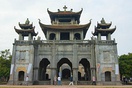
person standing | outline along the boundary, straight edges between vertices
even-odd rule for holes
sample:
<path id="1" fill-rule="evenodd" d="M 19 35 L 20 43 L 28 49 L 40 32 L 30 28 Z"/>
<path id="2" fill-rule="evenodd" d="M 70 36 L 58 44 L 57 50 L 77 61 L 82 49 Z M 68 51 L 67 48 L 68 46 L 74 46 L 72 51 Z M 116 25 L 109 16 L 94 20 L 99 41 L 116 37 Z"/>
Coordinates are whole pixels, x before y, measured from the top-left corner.
<path id="1" fill-rule="evenodd" d="M 58 85 L 61 85 L 61 78 L 62 77 L 58 76 Z"/>
<path id="2" fill-rule="evenodd" d="M 125 78 L 125 85 L 126 85 L 128 81 L 126 77 Z"/>
<path id="3" fill-rule="evenodd" d="M 58 84 L 57 83 L 57 77 L 55 75 L 54 80 L 54 85 Z"/>
<path id="4" fill-rule="evenodd" d="M 73 77 L 71 75 L 70 80 L 69 86 L 70 85 L 74 85 L 73 82 Z"/>
<path id="5" fill-rule="evenodd" d="M 28 79 L 29 79 L 27 75 L 26 77 L 26 84 L 28 87 Z"/>
<path id="6" fill-rule="evenodd" d="M 96 81 L 94 75 L 92 78 L 92 85 L 96 85 Z"/>

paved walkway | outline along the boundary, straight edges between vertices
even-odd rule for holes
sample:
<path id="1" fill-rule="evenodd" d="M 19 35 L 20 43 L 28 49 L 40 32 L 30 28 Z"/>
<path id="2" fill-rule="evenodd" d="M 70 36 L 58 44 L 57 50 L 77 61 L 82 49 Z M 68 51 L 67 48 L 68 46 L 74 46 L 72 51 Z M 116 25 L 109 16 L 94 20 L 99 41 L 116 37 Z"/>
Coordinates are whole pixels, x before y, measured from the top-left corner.
<path id="1" fill-rule="evenodd" d="M 35 85 L 29 86 L 25 86 L 21 85 L 23 86 L 13 85 L 0 85 L 0 88 L 132 88 L 132 85 L 128 85 L 114 86 L 99 86 L 85 85 L 72 85 L 74 86 L 65 85 L 57 86 L 59 85 L 54 86 L 56 85 Z"/>

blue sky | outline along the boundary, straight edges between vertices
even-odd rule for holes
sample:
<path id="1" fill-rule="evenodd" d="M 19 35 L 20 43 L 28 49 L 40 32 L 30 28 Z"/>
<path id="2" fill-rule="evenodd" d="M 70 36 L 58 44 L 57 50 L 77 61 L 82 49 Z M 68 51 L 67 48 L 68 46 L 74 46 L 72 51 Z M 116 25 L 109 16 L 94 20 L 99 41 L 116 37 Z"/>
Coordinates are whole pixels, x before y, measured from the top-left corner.
<path id="1" fill-rule="evenodd" d="M 87 33 L 86 40 L 89 39 L 91 39 L 92 35 L 91 32 L 94 31 L 94 26 L 98 25 L 97 24 L 97 20 L 99 23 L 102 18 L 103 17 L 107 23 L 113 22 L 111 28 L 116 27 L 117 28 L 115 32 L 113 33 L 112 38 L 113 39 L 115 38 L 117 44 L 118 52 L 119 55 L 130 53 L 132 52 L 132 40 L 131 42 L 132 34 L 132 27 L 131 29 L 132 23 L 132 9 L 131 4 L 132 6 L 132 0 L 0 0 L 0 31 L 1 29 L 0 36 L 0 51 L 7 49 L 8 49 L 12 50 L 13 44 L 15 38 L 18 39 L 18 34 L 15 32 L 14 27 L 19 28 L 18 23 L 18 22 L 23 23 L 25 23 L 25 21 L 28 17 L 31 23 L 32 21 L 35 27 L 35 31 L 39 33 L 38 35 L 44 40 L 45 38 L 43 33 L 38 23 L 38 19 L 41 19 L 41 22 L 45 24 L 50 24 L 50 19 L 47 12 L 47 8 L 49 8 L 50 11 L 56 12 L 57 10 L 58 9 L 63 10 L 63 6 L 65 5 L 68 7 L 67 10 L 73 9 L 73 11 L 77 12 L 81 10 L 82 7 L 83 9 L 83 11 L 80 20 L 80 24 L 84 24 L 88 23 L 90 19 L 92 19 L 92 23 Z"/>

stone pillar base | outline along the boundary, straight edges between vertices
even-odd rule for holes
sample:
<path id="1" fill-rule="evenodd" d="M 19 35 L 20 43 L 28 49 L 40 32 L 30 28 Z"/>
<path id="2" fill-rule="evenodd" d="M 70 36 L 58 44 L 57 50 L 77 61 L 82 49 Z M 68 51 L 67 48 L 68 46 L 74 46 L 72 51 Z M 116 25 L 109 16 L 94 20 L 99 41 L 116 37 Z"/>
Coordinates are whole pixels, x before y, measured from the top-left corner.
<path id="1" fill-rule="evenodd" d="M 109 82 L 105 82 L 100 81 L 96 82 L 96 85 L 122 85 L 121 81 L 115 81 L 111 82 L 113 81 Z"/>
<path id="2" fill-rule="evenodd" d="M 8 85 L 14 85 L 13 82 L 13 80 L 9 80 L 7 84 Z"/>
<path id="3" fill-rule="evenodd" d="M 39 85 L 39 81 L 35 80 L 37 81 L 33 81 L 33 85 Z"/>

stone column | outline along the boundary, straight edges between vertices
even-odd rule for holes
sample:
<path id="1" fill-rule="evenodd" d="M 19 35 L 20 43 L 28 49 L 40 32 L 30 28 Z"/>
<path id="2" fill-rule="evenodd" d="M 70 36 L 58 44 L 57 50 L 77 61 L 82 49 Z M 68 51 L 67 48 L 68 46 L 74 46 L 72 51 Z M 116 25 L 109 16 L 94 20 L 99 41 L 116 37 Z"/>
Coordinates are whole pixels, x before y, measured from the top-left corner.
<path id="1" fill-rule="evenodd" d="M 47 35 L 44 36 L 47 36 L 47 40 L 49 40 L 49 36 L 50 36 L 48 31 L 47 30 Z"/>
<path id="2" fill-rule="evenodd" d="M 54 77 L 56 76 L 57 78 L 56 70 L 55 66 L 54 68 L 51 68 L 51 85 L 55 84 L 54 83 Z"/>
<path id="3" fill-rule="evenodd" d="M 110 32 L 107 36 L 107 40 L 111 40 L 111 35 Z"/>
<path id="4" fill-rule="evenodd" d="M 92 79 L 93 76 L 96 77 L 95 70 L 94 66 L 92 69 L 91 67 L 91 81 Z"/>
<path id="5" fill-rule="evenodd" d="M 56 40 L 59 40 L 59 36 L 58 32 L 54 33 L 56 34 L 55 38 L 56 36 Z"/>
<path id="6" fill-rule="evenodd" d="M 30 34 L 29 32 L 28 39 L 28 40 L 32 40 L 31 32 Z"/>
<path id="7" fill-rule="evenodd" d="M 58 40 L 60 40 L 60 32 L 58 32 Z"/>
<path id="8" fill-rule="evenodd" d="M 73 62 L 72 60 L 73 68 L 73 82 L 74 80 L 76 85 L 77 85 L 78 77 L 78 66 L 77 53 L 77 45 L 75 44 L 73 44 Z"/>
<path id="9" fill-rule="evenodd" d="M 69 35 L 70 39 L 68 40 L 73 40 L 74 36 L 73 32 L 69 32 L 70 34 Z"/>
<path id="10" fill-rule="evenodd" d="M 24 40 L 24 36 L 22 36 L 22 40 Z"/>
<path id="11" fill-rule="evenodd" d="M 78 79 L 78 68 L 73 68 L 73 80 L 75 83 L 75 85 L 77 85 Z"/>
<path id="12" fill-rule="evenodd" d="M 83 40 L 83 36 L 84 36 L 82 31 L 81 36 L 81 40 Z"/>
<path id="13" fill-rule="evenodd" d="M 35 45 L 34 48 L 34 58 L 33 71 L 34 72 L 33 76 L 33 80 L 35 84 L 38 84 L 39 78 L 38 79 L 39 73 L 38 75 L 39 68 L 38 55 L 38 45 Z"/>
<path id="14" fill-rule="evenodd" d="M 95 47 L 92 43 L 91 48 L 91 64 L 90 62 L 91 70 L 91 79 L 92 81 L 92 77 L 95 76 L 96 78 L 96 69 L 95 71 L 96 65 L 96 61 L 95 52 L 95 48 L 93 47 Z"/>
<path id="15" fill-rule="evenodd" d="M 51 64 L 51 85 L 53 85 L 54 77 L 56 74 L 56 49 L 55 42 L 53 40 L 52 51 L 52 57 L 51 61 L 52 59 Z"/>
<path id="16" fill-rule="evenodd" d="M 38 80 L 39 82 L 38 77 L 39 74 L 38 73 L 39 68 L 38 67 L 34 67 L 33 74 L 34 72 L 33 77 L 33 82 L 34 84 L 38 84 Z"/>
<path id="17" fill-rule="evenodd" d="M 22 34 L 19 34 L 19 40 L 23 40 L 23 38 Z"/>
<path id="18" fill-rule="evenodd" d="M 11 70 L 10 75 L 10 77 L 8 83 L 8 84 L 13 85 L 15 84 L 15 74 L 16 70 L 15 72 L 16 60 L 15 56 L 16 58 L 16 52 L 15 54 L 16 50 L 16 45 L 13 44 L 13 45 L 12 58 L 10 72 Z"/>
<path id="19" fill-rule="evenodd" d="M 98 38 L 97 36 L 98 40 L 101 40 L 101 35 L 102 34 L 98 33 Z"/>
<path id="20" fill-rule="evenodd" d="M 28 69 L 27 67 L 28 71 L 27 69 L 27 74 L 29 78 L 28 80 L 29 84 L 32 84 L 33 80 L 33 71 L 34 57 L 34 46 L 32 45 L 30 45 L 29 51 L 26 51 L 26 58 L 28 61 L 27 60 L 28 64 Z"/>

